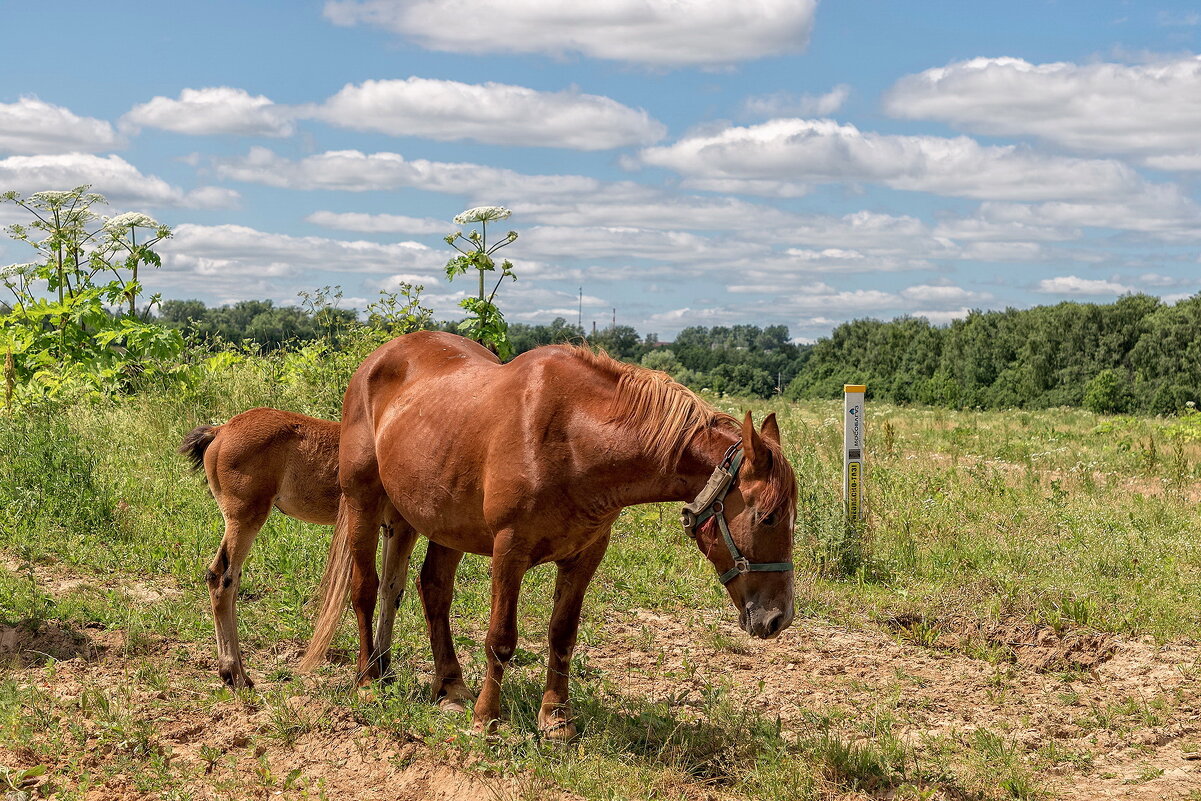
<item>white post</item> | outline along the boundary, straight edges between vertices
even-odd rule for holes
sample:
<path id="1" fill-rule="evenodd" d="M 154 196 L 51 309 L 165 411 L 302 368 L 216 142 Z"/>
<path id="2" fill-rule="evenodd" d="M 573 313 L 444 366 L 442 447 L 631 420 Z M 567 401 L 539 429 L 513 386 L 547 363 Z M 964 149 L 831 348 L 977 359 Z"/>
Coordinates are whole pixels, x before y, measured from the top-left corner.
<path id="1" fill-rule="evenodd" d="M 865 515 L 865 508 L 863 492 L 864 439 L 865 431 L 864 408 L 864 398 L 866 387 L 862 385 L 844 385 L 844 469 L 843 482 L 845 515 L 848 527 L 856 529 L 861 525 Z"/>

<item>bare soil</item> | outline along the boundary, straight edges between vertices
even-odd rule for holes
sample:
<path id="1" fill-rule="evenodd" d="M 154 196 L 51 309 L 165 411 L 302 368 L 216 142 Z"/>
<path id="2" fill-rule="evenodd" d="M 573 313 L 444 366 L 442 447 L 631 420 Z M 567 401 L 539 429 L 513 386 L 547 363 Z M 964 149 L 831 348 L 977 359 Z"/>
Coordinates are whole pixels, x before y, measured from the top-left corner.
<path id="1" fill-rule="evenodd" d="M 914 639 L 919 621 L 901 619 L 877 628 L 851 629 L 801 620 L 775 641 L 751 641 L 732 623 L 731 615 L 642 611 L 614 617 L 580 653 L 589 671 L 602 673 L 623 695 L 667 702 L 685 719 L 718 687 L 733 701 L 779 720 L 787 731 L 810 732 L 818 719 L 853 741 L 870 742 L 883 721 L 920 756 L 965 750 L 978 730 L 993 732 L 1032 765 L 1038 781 L 1055 799 L 1175 799 L 1201 796 L 1201 646 L 1078 632 L 1060 632 L 1017 625 L 943 631 L 923 644 Z M 122 632 L 65 627 L 49 622 L 34 632 L 22 627 L 0 626 L 0 661 L 19 682 L 33 684 L 65 705 L 82 704 L 98 689 L 123 692 L 134 717 L 149 728 L 146 746 L 187 779 L 178 796 L 199 799 L 257 798 L 436 799 L 575 799 L 537 776 L 496 774 L 477 764 L 456 764 L 443 749 L 367 725 L 349 710 L 306 693 L 306 681 L 259 682 L 259 690 L 285 692 L 299 732 L 291 742 L 262 733 L 279 728 L 272 709 L 239 696 L 221 700 L 195 689 L 217 683 L 212 656 L 204 645 L 153 640 L 130 647 Z M 65 752 L 40 786 L 42 796 L 55 797 L 70 770 L 102 768 L 123 746 L 104 737 L 95 720 L 83 715 L 70 736 L 83 739 L 81 751 Z M 159 798 L 137 777 L 117 771 L 88 793 L 89 800 Z M 255 673 L 294 662 L 295 648 L 246 655 Z M 0 764 L 22 769 L 36 763 L 25 743 L 0 743 Z M 679 788 L 690 798 L 717 798 L 711 787 Z M 973 651 L 982 641 L 997 646 L 988 659 Z M 545 646 L 533 637 L 522 645 L 538 650 Z M 58 661 L 53 670 L 44 668 L 48 656 Z"/>
<path id="2" fill-rule="evenodd" d="M 1019 751 L 1031 754 L 1051 743 L 1060 751 L 1080 758 L 1045 768 L 1040 777 L 1057 799 L 1173 799 L 1201 793 L 1201 647 L 1193 643 L 1157 644 L 1150 640 L 1077 633 L 1064 636 L 1015 625 L 994 634 L 1012 640 L 1018 659 L 993 663 L 958 651 L 956 637 L 941 635 L 934 647 L 914 644 L 877 630 L 855 630 L 801 620 L 774 642 L 751 641 L 724 617 L 703 621 L 642 611 L 636 618 L 608 624 L 615 646 L 588 649 L 590 665 L 605 672 L 627 692 L 697 704 L 706 686 L 728 686 L 736 699 L 798 731 L 812 725 L 812 713 L 845 712 L 851 733 L 865 719 L 887 714 L 897 721 L 896 731 L 921 752 L 943 738 L 964 742 L 979 728 L 1000 734 Z"/>

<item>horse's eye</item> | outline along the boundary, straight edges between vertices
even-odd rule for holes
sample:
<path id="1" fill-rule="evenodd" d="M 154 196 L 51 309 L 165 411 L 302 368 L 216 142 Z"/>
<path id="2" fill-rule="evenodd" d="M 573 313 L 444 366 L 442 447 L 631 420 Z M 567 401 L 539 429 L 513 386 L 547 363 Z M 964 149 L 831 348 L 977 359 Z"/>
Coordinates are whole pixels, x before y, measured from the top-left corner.
<path id="1" fill-rule="evenodd" d="M 774 526 L 777 520 L 777 516 L 774 512 L 761 518 L 761 524 L 769 527 Z"/>

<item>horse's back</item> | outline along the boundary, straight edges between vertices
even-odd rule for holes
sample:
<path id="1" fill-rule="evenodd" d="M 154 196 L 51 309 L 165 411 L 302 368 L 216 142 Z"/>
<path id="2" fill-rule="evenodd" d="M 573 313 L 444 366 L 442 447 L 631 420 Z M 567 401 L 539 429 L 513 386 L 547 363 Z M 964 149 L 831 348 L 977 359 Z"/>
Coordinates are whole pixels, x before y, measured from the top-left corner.
<path id="1" fill-rule="evenodd" d="M 276 504 L 284 513 L 313 523 L 332 524 L 336 515 L 339 492 L 337 475 L 340 423 L 292 412 L 264 407 L 240 413 L 221 426 L 217 437 L 206 456 L 205 465 L 210 485 L 219 499 L 226 497 L 231 502 L 249 505 Z"/>

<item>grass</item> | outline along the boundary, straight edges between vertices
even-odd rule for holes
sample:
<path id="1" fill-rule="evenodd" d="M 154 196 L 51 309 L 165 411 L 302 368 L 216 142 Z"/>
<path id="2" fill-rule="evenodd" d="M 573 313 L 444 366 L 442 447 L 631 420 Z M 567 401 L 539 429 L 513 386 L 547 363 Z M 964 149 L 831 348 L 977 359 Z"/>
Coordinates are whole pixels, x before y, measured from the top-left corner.
<path id="1" fill-rule="evenodd" d="M 738 702 L 746 690 L 714 682 L 689 703 L 634 697 L 581 654 L 572 697 L 584 731 L 577 747 L 555 749 L 532 738 L 546 651 L 522 651 L 506 681 L 507 732 L 494 742 L 468 737 L 426 703 L 427 644 L 416 599 L 406 596 L 398 615 L 400 682 L 373 697 L 361 698 L 346 685 L 346 667 L 332 666 L 310 687 L 278 667 L 264 692 L 230 695 L 205 674 L 176 675 L 197 650 L 210 650 L 212 635 L 202 574 L 221 537 L 220 518 L 202 482 L 173 450 L 189 428 L 262 404 L 336 417 L 338 396 L 320 380 L 283 382 L 252 361 L 232 366 L 209 386 L 108 401 L 79 401 L 0 422 L 0 552 L 14 568 L 0 572 L 0 623 L 32 630 L 51 625 L 115 628 L 125 632 L 129 686 L 84 688 L 67 703 L 15 671 L 0 674 L 0 741 L 24 743 L 22 770 L 48 764 L 65 799 L 125 775 L 142 792 L 167 798 L 210 773 L 228 783 L 229 754 L 212 748 L 191 768 L 169 758 L 151 720 L 185 704 L 211 709 L 234 703 L 269 713 L 253 740 L 287 747 L 335 726 L 336 710 L 483 771 L 548 783 L 594 799 L 695 797 L 695 787 L 744 798 L 820 798 L 855 792 L 905 797 L 1041 797 L 1040 769 L 1059 764 L 1087 769 L 1091 756 L 1050 747 L 1025 751 L 1004 733 L 982 730 L 917 745 L 901 734 L 908 677 L 898 673 L 898 690 L 872 710 L 802 710 L 810 725 L 792 732 Z M 887 621 L 910 620 L 896 635 L 919 646 L 938 648 L 943 633 L 962 626 L 1009 622 L 1175 639 L 1201 638 L 1201 548 L 1194 486 L 1201 456 L 1197 443 L 1172 437 L 1173 420 L 1103 418 L 1078 410 L 970 412 L 868 405 L 870 522 L 864 542 L 847 542 L 840 515 L 841 413 L 835 403 L 750 402 L 756 415 L 777 411 L 800 486 L 796 542 L 798 616 L 860 628 L 888 628 Z M 687 616 L 710 610 L 733 615 L 709 565 L 677 530 L 674 506 L 627 509 L 584 608 L 581 645 L 604 643 L 604 623 L 642 609 Z M 273 514 L 256 542 L 243 583 L 239 613 L 245 646 L 256 651 L 293 647 L 309 635 L 307 603 L 322 568 L 330 531 Z M 461 569 L 455 610 L 461 651 L 477 654 L 488 604 L 488 561 L 468 556 Z M 1060 695 L 1090 728 L 1119 731 L 1158 723 L 1161 710 L 1143 699 L 1090 708 L 1066 685 Z M 546 630 L 554 572 L 543 566 L 527 577 L 519 616 L 523 633 Z M 260 785 L 320 797 L 322 788 L 265 757 L 239 762 L 236 769 Z M 747 658 L 744 643 L 700 621 L 696 637 L 724 658 Z M 976 642 L 971 656 L 997 664 L 997 697 L 1006 693 L 1006 650 Z M 0 784 L 32 781 L 14 766 L 0 769 Z M 58 592 L 46 575 L 78 576 L 77 586 Z M 632 634 L 630 648 L 654 649 L 654 632 Z M 138 597 L 141 585 L 173 588 L 151 601 Z M 306 707 L 292 698 L 315 692 L 327 706 Z M 737 412 L 742 401 L 718 399 L 716 405 Z M 335 646 L 353 648 L 348 626 Z M 479 659 L 467 664 L 478 684 Z"/>

